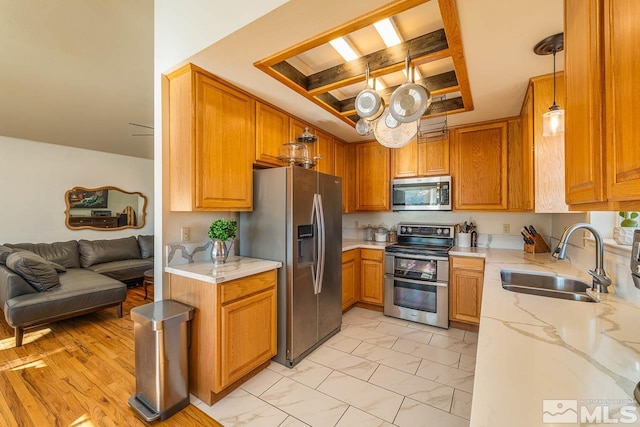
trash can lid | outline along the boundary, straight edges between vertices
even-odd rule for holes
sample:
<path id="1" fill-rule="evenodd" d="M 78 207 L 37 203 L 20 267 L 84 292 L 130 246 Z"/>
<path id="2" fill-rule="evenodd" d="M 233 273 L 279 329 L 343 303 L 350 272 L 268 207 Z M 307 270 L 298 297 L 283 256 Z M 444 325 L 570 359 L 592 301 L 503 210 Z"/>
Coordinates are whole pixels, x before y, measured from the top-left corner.
<path id="1" fill-rule="evenodd" d="M 132 308 L 130 312 L 131 318 L 135 322 L 143 323 L 152 322 L 152 330 L 160 330 L 173 325 L 189 321 L 193 318 L 194 308 L 185 304 L 172 300 L 162 300 Z"/>

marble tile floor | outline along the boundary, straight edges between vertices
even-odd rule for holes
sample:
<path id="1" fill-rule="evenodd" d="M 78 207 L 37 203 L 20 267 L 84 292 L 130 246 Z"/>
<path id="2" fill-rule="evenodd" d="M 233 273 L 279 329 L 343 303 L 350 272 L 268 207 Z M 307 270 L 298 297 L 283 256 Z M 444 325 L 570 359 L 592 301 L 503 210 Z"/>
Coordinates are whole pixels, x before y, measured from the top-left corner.
<path id="1" fill-rule="evenodd" d="M 453 328 L 447 330 L 388 317 L 381 313 L 355 307 L 344 314 L 342 330 L 308 356 L 292 370 L 272 361 L 270 366 L 213 406 L 208 406 L 192 395 L 191 402 L 224 426 L 294 427 L 303 426 L 359 427 L 400 426 L 458 427 L 469 425 L 474 376 L 477 334 Z"/>

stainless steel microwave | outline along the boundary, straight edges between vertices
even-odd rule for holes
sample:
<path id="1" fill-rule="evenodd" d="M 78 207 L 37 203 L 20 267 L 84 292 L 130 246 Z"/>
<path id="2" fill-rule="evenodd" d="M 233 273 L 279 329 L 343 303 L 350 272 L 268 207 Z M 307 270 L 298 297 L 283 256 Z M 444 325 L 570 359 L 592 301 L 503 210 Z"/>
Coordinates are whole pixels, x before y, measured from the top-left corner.
<path id="1" fill-rule="evenodd" d="M 393 211 L 446 210 L 451 210 L 451 176 L 438 176 L 436 177 L 410 178 L 393 180 L 391 184 L 391 205 Z"/>

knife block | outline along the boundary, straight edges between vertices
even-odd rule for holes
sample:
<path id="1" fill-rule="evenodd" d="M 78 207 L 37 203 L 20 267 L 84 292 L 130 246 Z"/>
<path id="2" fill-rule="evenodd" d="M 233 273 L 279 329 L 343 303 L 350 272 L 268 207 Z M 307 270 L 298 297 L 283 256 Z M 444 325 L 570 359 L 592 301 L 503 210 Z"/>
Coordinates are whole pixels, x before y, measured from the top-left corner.
<path id="1" fill-rule="evenodd" d="M 543 253 L 550 252 L 550 248 L 543 238 L 538 233 L 534 238 L 534 244 L 530 244 L 524 243 L 524 251 L 528 253 Z"/>

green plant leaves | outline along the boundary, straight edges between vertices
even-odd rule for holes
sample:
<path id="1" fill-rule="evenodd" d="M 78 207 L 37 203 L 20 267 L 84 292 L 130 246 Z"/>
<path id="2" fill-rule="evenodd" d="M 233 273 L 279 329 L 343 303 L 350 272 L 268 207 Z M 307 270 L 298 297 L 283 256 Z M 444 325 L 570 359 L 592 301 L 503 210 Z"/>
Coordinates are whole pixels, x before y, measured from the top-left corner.
<path id="1" fill-rule="evenodd" d="M 208 235 L 210 239 L 218 239 L 224 241 L 235 238 L 237 234 L 238 225 L 236 220 L 231 220 L 219 219 L 211 223 L 209 230 Z"/>

